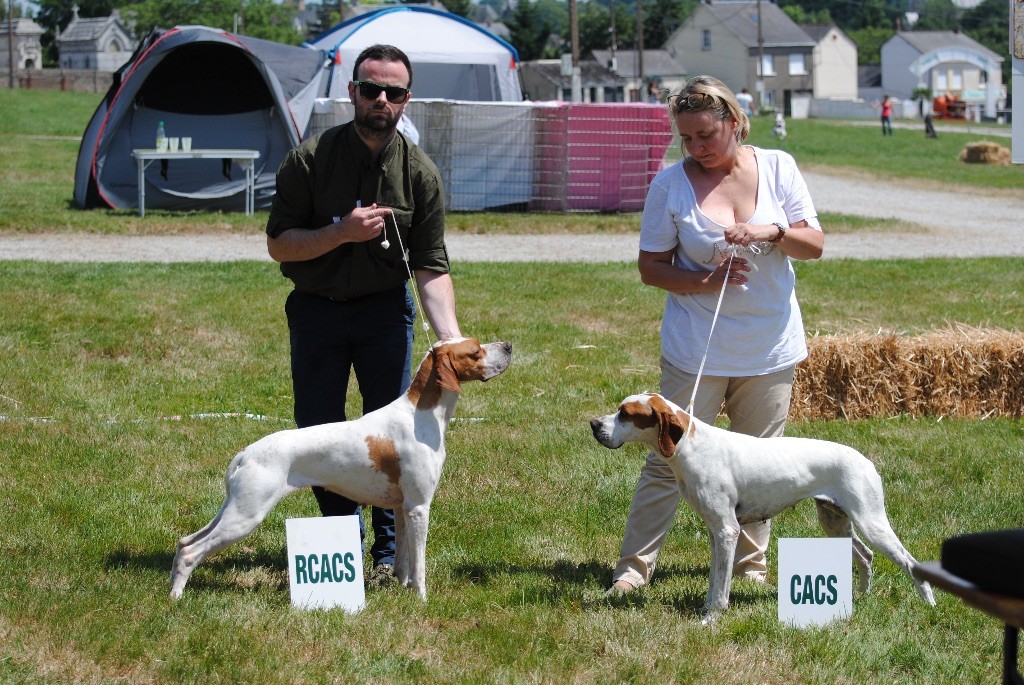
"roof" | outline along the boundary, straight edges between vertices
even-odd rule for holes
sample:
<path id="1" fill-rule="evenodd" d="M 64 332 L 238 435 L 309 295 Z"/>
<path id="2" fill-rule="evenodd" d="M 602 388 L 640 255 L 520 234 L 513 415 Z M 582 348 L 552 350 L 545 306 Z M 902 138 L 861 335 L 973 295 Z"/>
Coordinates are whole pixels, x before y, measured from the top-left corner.
<path id="1" fill-rule="evenodd" d="M 76 7 L 71 20 L 63 31 L 57 36 L 57 40 L 61 42 L 92 41 L 100 38 L 108 28 L 115 24 L 124 35 L 130 38 L 129 33 L 120 20 L 120 16 L 117 10 L 113 10 L 110 16 L 104 17 L 82 18 L 78 16 Z"/>
<path id="2" fill-rule="evenodd" d="M 562 88 L 572 88 L 572 77 L 561 75 L 561 60 L 547 59 L 549 60 L 537 60 L 520 63 L 520 70 L 532 71 L 545 80 Z M 621 80 L 598 62 L 590 60 L 581 60 L 579 64 L 581 75 L 581 82 L 586 86 L 602 85 L 613 86 L 621 85 Z"/>
<path id="3" fill-rule="evenodd" d="M 797 46 L 812 47 L 817 43 L 774 3 L 766 2 L 725 2 L 699 6 L 714 16 L 724 26 L 749 48 L 758 47 L 758 4 L 761 9 L 762 36 L 765 47 L 792 47 Z"/>
<path id="4" fill-rule="evenodd" d="M 381 27 L 388 26 L 387 21 L 400 16 L 408 29 L 408 36 L 416 36 L 421 46 L 420 52 L 429 52 L 438 56 L 453 52 L 501 49 L 510 53 L 515 62 L 519 61 L 518 53 L 512 45 L 490 31 L 458 15 L 446 11 L 418 5 L 401 5 L 359 14 L 330 28 L 312 40 L 306 41 L 304 45 L 320 48 L 328 51 L 330 56 L 354 34 L 361 31 L 365 34 L 382 31 Z M 429 34 L 438 28 L 438 19 L 449 25 L 470 29 L 461 35 L 458 45 L 435 45 L 436 40 L 446 38 Z M 413 52 L 407 43 L 403 43 L 391 36 L 391 44 L 397 44 L 413 59 Z M 396 25 L 392 23 L 389 30 L 395 30 Z M 437 61 L 454 61 L 450 58 Z M 367 28 L 376 22 L 382 23 Z"/>
<path id="5" fill-rule="evenodd" d="M 965 47 L 984 54 L 993 60 L 1003 62 L 1003 57 L 962 33 L 954 31 L 909 31 L 907 32 L 897 32 L 894 37 L 902 38 L 912 47 L 922 54 L 938 49 L 954 47 Z"/>
<path id="6" fill-rule="evenodd" d="M 11 27 L 13 34 L 19 36 L 36 35 L 40 35 L 44 33 L 44 29 L 39 24 L 28 18 L 15 18 Z M 0 34 L 6 37 L 8 30 L 8 23 L 5 19 L 0 25 Z"/>
<path id="7" fill-rule="evenodd" d="M 645 76 L 683 76 L 687 73 L 685 69 L 667 50 L 643 50 L 643 63 Z M 635 49 L 616 51 L 617 75 L 630 78 L 638 76 L 637 61 L 637 53 Z M 593 50 L 591 54 L 594 60 L 602 66 L 609 65 L 611 58 L 611 50 Z"/>
<path id="8" fill-rule="evenodd" d="M 800 24 L 799 27 L 813 40 L 817 43 L 822 40 L 833 30 L 843 33 L 836 24 Z"/>

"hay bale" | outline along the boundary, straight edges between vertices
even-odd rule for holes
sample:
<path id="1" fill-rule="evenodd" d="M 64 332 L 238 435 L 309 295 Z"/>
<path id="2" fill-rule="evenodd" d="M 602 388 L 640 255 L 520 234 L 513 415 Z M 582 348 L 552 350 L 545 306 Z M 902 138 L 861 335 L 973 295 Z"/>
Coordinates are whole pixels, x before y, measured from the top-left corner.
<path id="1" fill-rule="evenodd" d="M 994 142 L 988 141 L 969 142 L 961 151 L 958 157 L 959 161 L 969 163 L 978 163 L 1004 165 L 1010 164 L 1011 160 L 1011 153 L 1009 149 Z"/>
<path id="2" fill-rule="evenodd" d="M 996 416 L 1020 418 L 1024 415 L 1024 334 L 996 329 L 980 329 L 958 326 L 917 336 L 901 336 L 893 333 L 817 336 L 808 339 L 809 357 L 797 367 L 790 417 L 794 419 L 857 419 L 900 415 L 981 418 Z"/>

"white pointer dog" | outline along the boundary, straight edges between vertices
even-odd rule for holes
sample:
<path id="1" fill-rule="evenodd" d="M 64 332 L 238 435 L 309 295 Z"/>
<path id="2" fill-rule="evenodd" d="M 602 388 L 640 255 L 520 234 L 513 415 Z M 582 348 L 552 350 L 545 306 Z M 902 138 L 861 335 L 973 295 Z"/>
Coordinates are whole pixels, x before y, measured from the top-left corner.
<path id="1" fill-rule="evenodd" d="M 276 432 L 246 447 L 231 460 L 226 477 L 227 497 L 216 517 L 202 529 L 179 540 L 171 572 L 171 597 L 179 599 L 193 569 L 206 557 L 248 536 L 283 497 L 296 490 L 317 485 L 359 502 L 395 510 L 397 577 L 403 586 L 414 588 L 426 600 L 425 553 L 430 507 L 445 459 L 445 430 L 453 414 L 463 382 L 493 378 L 506 370 L 511 360 L 511 345 L 505 341 L 481 345 L 475 340 L 462 338 L 435 343 L 423 361 L 408 391 L 390 404 L 355 420 Z"/>
<path id="2" fill-rule="evenodd" d="M 869 591 L 873 554 L 856 535 L 854 525 L 866 539 L 913 579 L 921 596 L 934 606 L 933 592 L 927 582 L 918 582 L 910 572 L 917 563 L 897 538 L 886 516 L 881 479 L 871 461 L 852 448 L 833 442 L 792 437 L 758 438 L 727 431 L 702 422 L 658 394 L 644 394 L 625 398 L 616 413 L 590 420 L 595 439 L 604 446 L 615 450 L 628 441 L 645 443 L 666 460 L 675 475 L 684 499 L 708 526 L 711 539 L 710 587 L 703 611 L 708 622 L 728 606 L 734 556 L 741 525 L 769 518 L 807 498 L 815 499 L 819 521 L 827 534 L 833 537 L 851 537 L 862 592 Z"/>

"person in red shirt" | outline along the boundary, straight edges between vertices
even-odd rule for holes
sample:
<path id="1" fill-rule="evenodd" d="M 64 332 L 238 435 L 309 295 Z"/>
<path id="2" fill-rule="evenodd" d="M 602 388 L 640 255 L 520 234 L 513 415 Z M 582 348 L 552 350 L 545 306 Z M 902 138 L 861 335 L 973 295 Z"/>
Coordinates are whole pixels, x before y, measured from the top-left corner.
<path id="1" fill-rule="evenodd" d="M 883 99 L 881 105 L 881 123 L 883 136 L 886 135 L 893 136 L 893 131 L 891 123 L 892 105 L 892 101 L 888 95 L 883 95 Z"/>

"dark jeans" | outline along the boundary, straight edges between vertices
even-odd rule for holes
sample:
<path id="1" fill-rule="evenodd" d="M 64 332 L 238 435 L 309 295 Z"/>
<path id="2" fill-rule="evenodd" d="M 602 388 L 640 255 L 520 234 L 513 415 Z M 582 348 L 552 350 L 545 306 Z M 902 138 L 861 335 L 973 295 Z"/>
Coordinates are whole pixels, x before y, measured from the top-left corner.
<path id="1" fill-rule="evenodd" d="M 299 428 L 346 420 L 346 394 L 351 368 L 355 371 L 365 414 L 384 406 L 400 396 L 409 387 L 415 311 L 411 296 L 404 285 L 398 288 L 348 301 L 336 301 L 296 291 L 290 294 L 285 307 L 290 332 L 295 421 Z M 374 539 L 370 552 L 374 564 L 394 563 L 395 547 L 394 511 L 373 507 L 371 514 Z M 323 516 L 360 515 L 359 503 L 319 487 L 312 487 Z M 360 533 L 365 538 L 364 522 L 360 516 Z"/>

